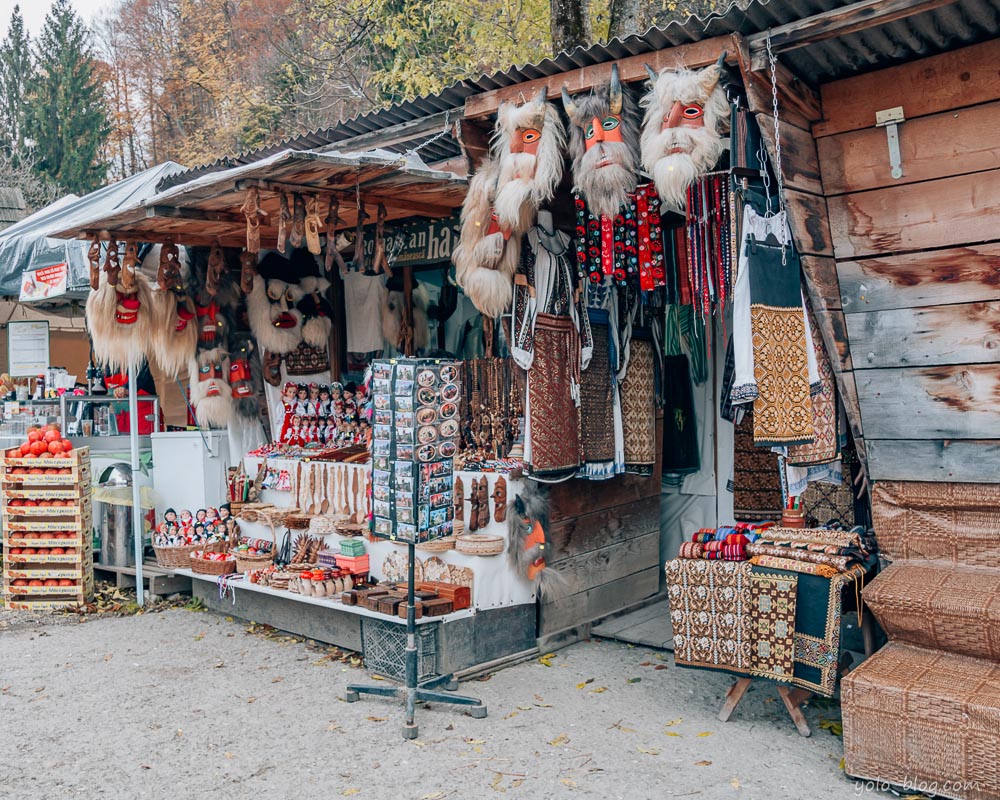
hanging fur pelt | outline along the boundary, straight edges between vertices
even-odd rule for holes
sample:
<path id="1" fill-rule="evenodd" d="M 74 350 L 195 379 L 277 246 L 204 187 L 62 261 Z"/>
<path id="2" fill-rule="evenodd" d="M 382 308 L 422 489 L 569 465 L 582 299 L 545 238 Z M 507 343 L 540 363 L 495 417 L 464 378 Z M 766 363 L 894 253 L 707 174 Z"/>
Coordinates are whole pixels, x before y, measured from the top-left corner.
<path id="1" fill-rule="evenodd" d="M 169 379 L 174 379 L 188 367 L 190 359 L 195 356 L 198 342 L 198 330 L 194 301 L 188 295 L 157 289 L 152 291 L 151 305 L 154 321 L 151 333 L 151 356 Z"/>
<path id="2" fill-rule="evenodd" d="M 140 369 L 150 348 L 154 321 L 154 311 L 151 286 L 145 276 L 138 269 L 131 280 L 135 283 L 131 292 L 121 291 L 121 284 L 113 285 L 108 282 L 107 272 L 101 271 L 98 289 L 90 291 L 86 304 L 86 320 L 96 360 L 114 371 L 127 371 L 130 365 Z"/>
<path id="3" fill-rule="evenodd" d="M 212 301 L 229 316 L 240 302 L 241 292 L 237 282 L 233 280 L 232 274 L 240 270 L 240 250 L 236 248 L 221 248 L 189 247 L 191 294 L 199 305 L 206 306 Z M 213 255 L 212 250 L 216 251 L 215 258 L 221 257 L 224 269 L 209 276 L 209 265 Z"/>
<path id="4" fill-rule="evenodd" d="M 203 428 L 225 428 L 229 423 L 233 410 L 232 391 L 227 379 L 229 364 L 228 355 L 223 348 L 202 351 L 189 363 L 190 400 L 199 424 Z"/>
<path id="5" fill-rule="evenodd" d="M 305 343 L 317 349 L 324 349 L 328 347 L 332 326 L 333 309 L 326 296 L 331 284 L 325 277 L 307 276 L 300 279 L 299 286 L 303 293 L 303 298 L 297 303 L 297 309 L 302 313 L 302 336 Z"/>
<path id="6" fill-rule="evenodd" d="M 547 534 L 548 522 L 548 499 L 547 490 L 531 480 L 525 480 L 513 503 L 512 512 L 509 516 L 508 561 L 516 573 L 534 582 L 539 595 L 550 597 L 565 587 L 567 582 L 564 576 L 546 564 L 553 551 Z"/>
<path id="7" fill-rule="evenodd" d="M 387 293 L 385 303 L 382 309 L 382 329 L 385 342 L 393 348 L 400 350 L 400 338 L 403 310 L 405 306 L 405 296 L 402 290 L 391 288 Z M 413 304 L 414 351 L 426 350 L 430 344 L 430 336 L 428 322 L 428 310 L 430 299 L 428 291 L 424 285 L 415 282 L 412 294 Z"/>

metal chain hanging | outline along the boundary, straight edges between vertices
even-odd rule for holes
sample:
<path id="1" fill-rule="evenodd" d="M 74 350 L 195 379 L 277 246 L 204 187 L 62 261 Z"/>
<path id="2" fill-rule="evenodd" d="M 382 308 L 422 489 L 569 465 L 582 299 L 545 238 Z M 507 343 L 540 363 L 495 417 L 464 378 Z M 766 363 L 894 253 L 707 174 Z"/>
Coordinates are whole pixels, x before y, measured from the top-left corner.
<path id="1" fill-rule="evenodd" d="M 777 62 L 771 46 L 771 32 L 768 28 L 766 39 L 766 48 L 770 71 L 772 94 L 773 118 L 775 146 L 775 173 L 777 182 L 779 213 L 784 219 L 786 208 L 785 203 L 781 154 L 780 126 L 778 105 Z M 782 243 L 782 264 L 786 265 L 786 249 L 790 241 L 786 220 L 784 224 L 786 228 Z"/>

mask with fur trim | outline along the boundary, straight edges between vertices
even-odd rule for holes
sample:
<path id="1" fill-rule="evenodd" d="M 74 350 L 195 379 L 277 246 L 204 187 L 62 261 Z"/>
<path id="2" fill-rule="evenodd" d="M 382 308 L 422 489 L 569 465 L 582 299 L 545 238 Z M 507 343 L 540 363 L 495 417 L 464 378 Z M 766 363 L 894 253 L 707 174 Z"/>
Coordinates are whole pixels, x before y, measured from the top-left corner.
<path id="1" fill-rule="evenodd" d="M 573 159 L 574 191 L 578 191 L 594 213 L 601 216 L 613 217 L 636 189 L 639 160 L 639 139 L 638 110 L 628 89 L 621 84 L 617 65 L 613 65 L 610 84 L 583 97 L 570 97 L 566 89 L 562 90 L 563 104 L 570 121 L 570 153 Z"/>
<path id="2" fill-rule="evenodd" d="M 132 291 L 125 291 L 121 283 L 110 285 L 106 271 L 100 274 L 98 288 L 90 292 L 86 304 L 86 321 L 92 339 L 95 358 L 115 371 L 127 371 L 130 364 L 139 368 L 145 360 L 155 326 L 151 286 L 145 276 L 138 270 L 130 277 L 133 284 Z"/>
<path id="3" fill-rule="evenodd" d="M 269 352 L 285 354 L 294 351 L 302 340 L 302 314 L 296 306 L 303 296 L 302 288 L 296 283 L 290 283 L 274 278 L 266 281 L 259 278 L 254 281 L 253 289 L 247 297 L 247 311 L 252 332 L 260 344 Z"/>
<path id="4" fill-rule="evenodd" d="M 686 205 L 686 190 L 696 178 L 714 167 L 727 144 L 722 135 L 729 127 L 730 114 L 729 105 L 721 82 L 724 54 L 717 63 L 699 71 L 683 69 L 655 72 L 648 66 L 650 89 L 642 101 L 646 111 L 641 142 L 642 165 L 652 177 L 661 200 L 674 210 L 683 211 Z"/>
<path id="5" fill-rule="evenodd" d="M 323 277 L 308 276 L 301 279 L 299 285 L 304 295 L 296 306 L 302 317 L 302 335 L 305 342 L 312 347 L 325 350 L 327 348 L 332 327 L 333 308 L 327 299 L 326 294 L 330 287 L 330 281 Z"/>
<path id="6" fill-rule="evenodd" d="M 190 399 L 199 423 L 203 427 L 221 428 L 228 426 L 232 413 L 232 390 L 226 379 L 229 367 L 228 354 L 222 348 L 200 351 L 196 358 L 190 362 Z"/>

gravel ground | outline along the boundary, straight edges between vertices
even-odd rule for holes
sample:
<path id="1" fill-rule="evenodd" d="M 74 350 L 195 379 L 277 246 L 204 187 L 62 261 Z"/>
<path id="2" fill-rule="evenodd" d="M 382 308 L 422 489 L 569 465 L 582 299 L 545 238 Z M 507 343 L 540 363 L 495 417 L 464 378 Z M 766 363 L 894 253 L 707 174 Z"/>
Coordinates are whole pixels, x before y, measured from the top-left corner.
<path id="1" fill-rule="evenodd" d="M 837 707 L 806 709 L 814 734 L 809 740 L 798 737 L 773 687 L 755 684 L 729 723 L 720 723 L 715 715 L 730 679 L 723 675 L 675 668 L 671 655 L 594 639 L 559 651 L 547 666 L 535 660 L 463 685 L 462 691 L 480 696 L 490 709 L 487 720 L 476 720 L 451 709 L 418 709 L 419 739 L 407 742 L 399 736 L 403 709 L 389 701 L 366 699 L 350 706 L 341 699 L 347 682 L 367 680 L 366 674 L 322 648 L 276 634 L 249 633 L 247 623 L 212 614 L 176 609 L 130 617 L 92 617 L 81 623 L 72 617 L 25 618 L 0 610 L 0 739 L 5 745 L 0 762 L 0 796 L 32 798 L 119 796 L 133 798 L 337 798 L 427 800 L 505 796 L 513 798 L 766 798 L 770 800 L 857 797 L 860 789 L 841 772 L 842 740 L 818 726 L 823 718 L 840 720 Z"/>

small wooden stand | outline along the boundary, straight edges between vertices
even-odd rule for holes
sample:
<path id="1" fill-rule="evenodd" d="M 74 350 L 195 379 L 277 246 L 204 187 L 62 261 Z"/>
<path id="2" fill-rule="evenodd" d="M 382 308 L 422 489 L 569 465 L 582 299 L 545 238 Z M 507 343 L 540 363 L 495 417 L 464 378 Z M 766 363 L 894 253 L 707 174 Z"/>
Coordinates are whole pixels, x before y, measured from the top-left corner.
<path id="1" fill-rule="evenodd" d="M 778 685 L 777 690 L 799 734 L 804 737 L 810 737 L 811 731 L 801 709 L 801 705 L 812 696 L 812 692 L 799 688 L 794 688 L 784 685 Z M 752 679 L 744 676 L 731 685 L 727 692 L 725 700 L 718 714 L 720 721 L 726 722 L 739 704 L 751 683 Z"/>

